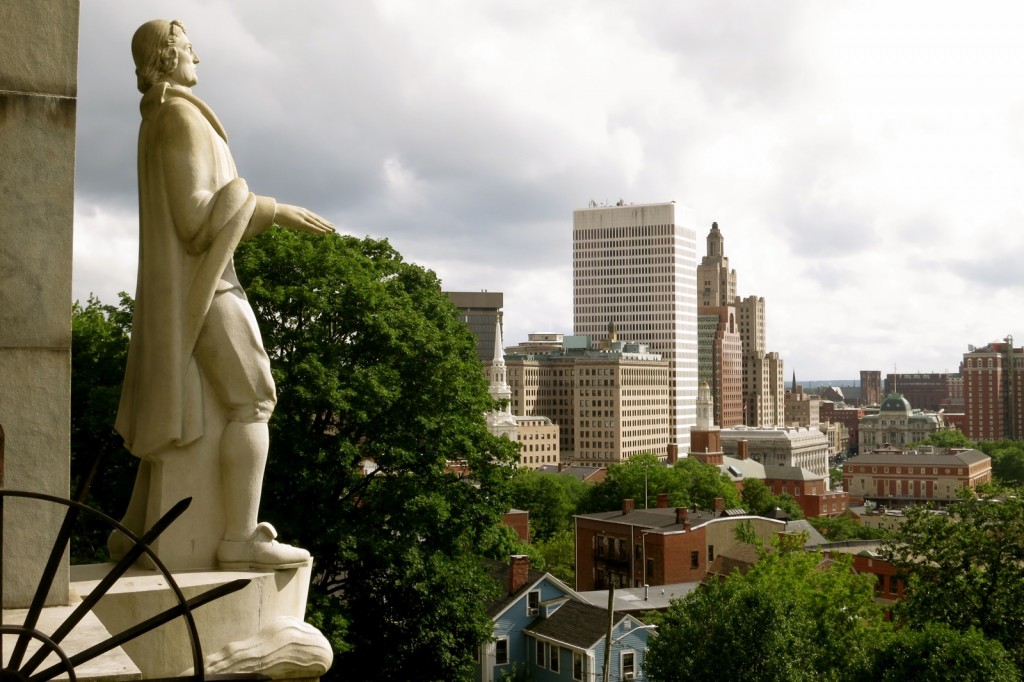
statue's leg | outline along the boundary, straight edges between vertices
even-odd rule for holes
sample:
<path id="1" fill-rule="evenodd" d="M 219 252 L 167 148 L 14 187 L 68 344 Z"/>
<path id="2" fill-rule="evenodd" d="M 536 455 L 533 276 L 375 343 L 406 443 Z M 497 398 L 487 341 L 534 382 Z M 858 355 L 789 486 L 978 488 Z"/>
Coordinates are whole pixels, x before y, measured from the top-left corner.
<path id="1" fill-rule="evenodd" d="M 221 476 L 225 519 L 225 540 L 239 541 L 248 539 L 256 529 L 262 484 L 269 446 L 269 431 L 267 423 L 229 421 L 222 435 L 220 449 Z"/>
<path id="2" fill-rule="evenodd" d="M 308 551 L 275 542 L 276 532 L 270 524 L 257 522 L 264 473 L 269 446 L 268 422 L 276 402 L 276 393 L 269 363 L 254 315 L 243 293 L 236 289 L 220 292 L 214 297 L 195 350 L 199 366 L 214 388 L 214 397 L 226 407 L 228 421 L 220 440 L 221 493 L 225 519 L 225 533 L 217 552 L 218 563 L 225 568 L 290 568 L 304 565 L 309 559 Z"/>

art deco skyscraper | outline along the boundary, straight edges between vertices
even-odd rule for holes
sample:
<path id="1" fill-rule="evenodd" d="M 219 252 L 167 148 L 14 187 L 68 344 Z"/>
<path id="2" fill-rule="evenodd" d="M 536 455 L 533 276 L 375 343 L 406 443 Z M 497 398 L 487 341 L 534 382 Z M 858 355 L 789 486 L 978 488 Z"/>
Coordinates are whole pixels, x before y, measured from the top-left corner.
<path id="1" fill-rule="evenodd" d="M 692 214 L 687 208 L 671 203 L 592 207 L 574 211 L 573 235 L 574 329 L 576 335 L 587 335 L 596 340 L 607 337 L 610 322 L 615 324 L 620 341 L 644 343 L 670 363 L 670 439 L 683 452 L 689 451 L 689 432 L 696 420 L 697 376 L 697 328 L 696 235 Z"/>
<path id="2" fill-rule="evenodd" d="M 716 416 L 723 429 L 740 423 L 755 426 L 777 426 L 784 424 L 785 398 L 783 363 L 779 355 L 766 349 L 765 299 L 753 295 L 742 299 L 737 293 L 737 272 L 729 267 L 729 259 L 725 256 L 724 239 L 717 223 L 713 223 L 706 240 L 707 252 L 697 269 L 699 293 L 699 313 L 703 328 L 701 355 L 703 359 L 701 380 L 709 383 L 716 406 Z"/>

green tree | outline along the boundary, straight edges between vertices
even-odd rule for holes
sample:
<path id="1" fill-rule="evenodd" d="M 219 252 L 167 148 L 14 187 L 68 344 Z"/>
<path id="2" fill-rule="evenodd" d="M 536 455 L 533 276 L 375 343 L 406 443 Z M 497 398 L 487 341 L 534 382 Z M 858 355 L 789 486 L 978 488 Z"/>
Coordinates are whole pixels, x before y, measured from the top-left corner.
<path id="1" fill-rule="evenodd" d="M 990 456 L 992 461 L 993 477 L 997 483 L 1008 486 L 1024 486 L 1024 443 L 1019 441 L 999 440 L 982 442 L 977 445 L 978 449 Z"/>
<path id="2" fill-rule="evenodd" d="M 575 585 L 575 538 L 573 529 L 567 529 L 558 532 L 547 539 L 534 542 L 534 549 L 540 554 L 543 559 L 545 570 L 564 582 L 571 587 Z"/>
<path id="3" fill-rule="evenodd" d="M 569 474 L 545 474 L 526 467 L 517 470 L 511 482 L 510 489 L 511 503 L 512 507 L 528 511 L 531 531 L 531 541 L 545 540 L 560 532 L 572 528 L 572 517 L 580 500 L 586 492 L 588 486 Z"/>
<path id="4" fill-rule="evenodd" d="M 579 505 L 579 512 L 584 513 L 610 511 L 620 507 L 624 499 L 634 499 L 637 508 L 647 508 L 655 506 L 656 494 L 668 492 L 670 505 L 681 506 L 689 502 L 683 498 L 682 491 L 673 490 L 670 481 L 670 468 L 660 461 L 657 456 L 651 453 L 638 453 L 623 462 L 610 465 L 604 480 L 588 488 Z"/>
<path id="5" fill-rule="evenodd" d="M 688 458 L 679 459 L 671 468 L 670 490 L 681 490 L 687 503 L 703 509 L 713 509 L 715 498 L 722 498 L 726 508 L 731 509 L 743 507 L 740 495 L 731 479 L 715 466 L 708 465 L 695 458 Z"/>
<path id="6" fill-rule="evenodd" d="M 744 480 L 742 493 L 740 495 L 743 507 L 753 515 L 767 515 L 777 508 L 781 509 L 794 519 L 803 519 L 803 512 L 796 500 L 787 494 L 777 495 L 773 494 L 770 489 L 762 480 L 756 479 Z"/>
<path id="7" fill-rule="evenodd" d="M 90 296 L 85 306 L 76 300 L 72 308 L 71 438 L 71 474 L 73 495 L 96 464 L 98 473 L 92 479 L 86 503 L 116 518 L 124 511 L 131 493 L 137 462 L 123 447 L 123 441 L 114 428 L 126 360 L 134 301 L 122 292 L 119 306 L 104 305 L 94 296 Z M 76 563 L 106 561 L 106 540 L 111 529 L 88 515 L 83 515 L 72 539 L 72 558 Z"/>
<path id="8" fill-rule="evenodd" d="M 974 442 L 957 429 L 943 429 L 932 433 L 926 438 L 913 444 L 914 445 L 928 445 L 945 448 L 971 448 L 975 447 Z"/>
<path id="9" fill-rule="evenodd" d="M 278 403 L 271 425 L 271 454 L 265 481 L 263 515 L 276 523 L 284 538 L 310 549 L 316 559 L 312 620 L 326 631 L 340 653 L 333 668 L 354 679 L 401 680 L 450 680 L 463 678 L 472 667 L 472 651 L 491 634 L 492 625 L 483 608 L 499 589 L 478 559 L 500 538 L 493 530 L 509 507 L 507 488 L 517 446 L 488 433 L 483 415 L 496 406 L 489 396 L 472 338 L 432 272 L 405 262 L 386 241 L 340 237 L 326 240 L 274 229 L 258 239 L 246 241 L 236 253 L 236 266 L 258 319 L 277 383 Z M 453 459 L 472 474 L 467 478 L 447 465 Z"/>
<path id="10" fill-rule="evenodd" d="M 885 530 L 856 524 L 852 519 L 843 517 L 826 517 L 822 516 L 809 519 L 809 523 L 827 539 L 831 542 L 860 539 L 866 540 L 881 539 L 888 534 Z"/>
<path id="11" fill-rule="evenodd" d="M 927 680 L 931 682 L 1017 682 L 1020 678 L 1019 671 L 1000 643 L 986 638 L 978 630 L 971 628 L 963 633 L 941 623 L 926 623 L 920 631 L 907 628 L 894 629 L 889 635 L 877 638 L 878 645 L 873 653 L 870 667 L 856 679 L 860 682 L 902 682 L 908 680 Z"/>
<path id="12" fill-rule="evenodd" d="M 739 494 L 730 479 L 718 469 L 693 458 L 685 458 L 672 465 L 665 465 L 652 453 L 638 453 L 624 462 L 611 465 L 604 480 L 589 489 L 579 505 L 581 513 L 608 511 L 618 508 L 624 499 L 634 499 L 637 508 L 647 508 L 655 506 L 658 494 L 663 493 L 668 495 L 668 504 L 675 507 L 696 505 L 704 509 L 712 509 L 715 498 L 722 497 L 727 508 L 737 508 L 742 506 Z"/>
<path id="13" fill-rule="evenodd" d="M 944 514 L 921 506 L 905 509 L 906 520 L 886 541 L 884 548 L 887 558 L 908 576 L 906 600 L 898 604 L 895 613 L 900 622 L 920 629 L 930 622 L 947 624 L 963 633 L 975 627 L 988 638 L 1000 641 L 1019 667 L 1024 667 L 1024 611 L 1019 596 L 1024 593 L 1024 547 L 1020 540 L 1024 535 L 1024 499 L 1017 493 L 993 497 L 978 496 L 963 490 L 960 499 Z"/>
<path id="14" fill-rule="evenodd" d="M 848 556 L 826 561 L 818 554 L 798 550 L 769 552 L 745 575 L 736 572 L 722 581 L 715 581 L 673 602 L 660 621 L 658 636 L 651 640 L 644 669 L 652 680 L 660 682 L 678 682 L 710 679 L 763 681 L 840 680 L 851 671 L 867 667 L 874 630 L 885 627 L 879 607 L 873 601 L 873 577 L 854 573 Z"/>

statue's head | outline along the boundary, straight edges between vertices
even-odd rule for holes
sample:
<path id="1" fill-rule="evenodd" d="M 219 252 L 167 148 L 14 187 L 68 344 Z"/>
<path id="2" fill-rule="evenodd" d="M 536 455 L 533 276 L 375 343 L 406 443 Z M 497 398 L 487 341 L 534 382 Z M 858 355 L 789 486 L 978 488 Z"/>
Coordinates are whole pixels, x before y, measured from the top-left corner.
<path id="1" fill-rule="evenodd" d="M 140 92 L 144 93 L 156 83 L 166 78 L 174 72 L 178 65 L 179 56 L 177 46 L 179 36 L 184 36 L 186 32 L 184 25 L 178 20 L 158 20 L 148 21 L 136 30 L 131 45 L 132 53 L 136 68 L 137 86 Z"/>

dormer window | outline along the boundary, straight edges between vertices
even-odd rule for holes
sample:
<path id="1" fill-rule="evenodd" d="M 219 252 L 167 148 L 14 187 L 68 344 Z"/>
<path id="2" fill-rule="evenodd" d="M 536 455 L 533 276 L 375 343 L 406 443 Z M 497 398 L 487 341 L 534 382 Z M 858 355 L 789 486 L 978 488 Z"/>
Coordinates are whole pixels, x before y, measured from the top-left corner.
<path id="1" fill-rule="evenodd" d="M 540 612 L 539 605 L 540 607 L 540 592 L 536 590 L 528 592 L 527 605 L 527 616 L 538 616 Z"/>

